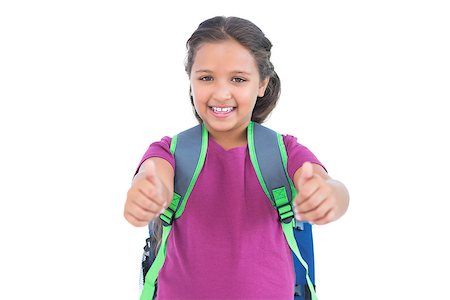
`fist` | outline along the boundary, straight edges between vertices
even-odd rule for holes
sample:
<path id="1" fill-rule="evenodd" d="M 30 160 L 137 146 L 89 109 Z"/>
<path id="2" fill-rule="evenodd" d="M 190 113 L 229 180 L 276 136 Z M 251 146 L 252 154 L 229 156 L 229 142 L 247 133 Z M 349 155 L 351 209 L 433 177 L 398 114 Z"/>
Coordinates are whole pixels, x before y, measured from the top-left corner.
<path id="1" fill-rule="evenodd" d="M 145 162 L 145 169 L 137 174 L 133 181 L 131 188 L 128 190 L 126 204 L 125 202 L 124 216 L 128 222 L 135 226 L 141 227 L 146 225 L 155 217 L 160 215 L 165 210 L 168 205 L 165 195 L 166 195 L 164 186 L 157 174 L 154 162 L 150 160 Z"/>
<path id="2" fill-rule="evenodd" d="M 295 183 L 298 193 L 294 201 L 294 210 L 297 219 L 315 224 L 325 224 L 337 219 L 337 211 L 339 208 L 336 190 L 333 185 L 333 181 L 323 172 L 325 175 L 320 174 L 320 172 L 315 172 L 313 165 L 309 162 L 305 162 L 301 168 L 301 172 Z"/>

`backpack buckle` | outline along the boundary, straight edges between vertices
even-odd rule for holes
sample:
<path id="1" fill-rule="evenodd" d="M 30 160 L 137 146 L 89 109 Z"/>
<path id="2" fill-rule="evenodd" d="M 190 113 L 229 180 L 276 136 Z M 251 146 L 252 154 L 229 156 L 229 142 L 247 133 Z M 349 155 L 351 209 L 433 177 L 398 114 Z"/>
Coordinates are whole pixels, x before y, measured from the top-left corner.
<path id="1" fill-rule="evenodd" d="M 291 223 L 294 217 L 294 213 L 293 213 L 291 204 L 288 203 L 288 204 L 282 206 L 278 208 L 277 206 L 277 208 L 279 216 L 279 220 L 283 223 L 287 224 Z M 282 213 L 283 210 L 287 210 L 286 212 Z"/>
<path id="2" fill-rule="evenodd" d="M 171 226 L 175 217 L 175 214 L 178 208 L 178 207 L 181 197 L 180 195 L 174 192 L 172 200 L 169 206 L 159 217 L 161 219 L 163 227 L 164 226 Z"/>
<path id="3" fill-rule="evenodd" d="M 283 223 L 287 224 L 291 223 L 294 217 L 294 214 L 292 205 L 289 200 L 286 191 L 286 189 L 283 185 L 282 187 L 272 190 L 275 202 L 275 206 L 277 210 L 279 216 L 279 220 Z"/>
<path id="4" fill-rule="evenodd" d="M 176 212 L 169 207 L 158 217 L 161 219 L 163 227 L 164 226 L 171 226 L 173 223 L 174 217 Z"/>

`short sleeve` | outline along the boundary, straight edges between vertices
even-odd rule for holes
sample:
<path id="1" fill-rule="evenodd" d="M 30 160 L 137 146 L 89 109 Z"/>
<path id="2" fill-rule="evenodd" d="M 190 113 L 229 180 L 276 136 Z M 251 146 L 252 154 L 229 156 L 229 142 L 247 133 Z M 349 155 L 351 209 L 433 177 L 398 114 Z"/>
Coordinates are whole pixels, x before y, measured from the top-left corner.
<path id="1" fill-rule="evenodd" d="M 175 160 L 170 150 L 171 138 L 166 136 L 161 139 L 161 141 L 152 143 L 147 150 L 143 156 L 136 170 L 135 175 L 136 175 L 139 170 L 140 167 L 144 161 L 152 157 L 156 157 L 161 158 L 169 162 L 175 171 Z"/>
<path id="2" fill-rule="evenodd" d="M 291 179 L 293 179 L 295 172 L 306 162 L 310 162 L 322 166 L 326 172 L 326 168 L 323 165 L 311 151 L 306 147 L 297 142 L 297 138 L 291 135 L 283 135 L 283 140 L 285 145 L 288 158 L 287 165 L 288 173 Z"/>

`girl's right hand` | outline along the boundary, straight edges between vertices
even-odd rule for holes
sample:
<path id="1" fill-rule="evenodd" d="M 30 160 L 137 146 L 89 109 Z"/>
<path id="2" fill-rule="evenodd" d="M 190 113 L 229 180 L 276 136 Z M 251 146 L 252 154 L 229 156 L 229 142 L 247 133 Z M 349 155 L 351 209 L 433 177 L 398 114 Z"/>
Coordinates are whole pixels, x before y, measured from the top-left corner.
<path id="1" fill-rule="evenodd" d="M 125 205 L 124 214 L 125 219 L 131 224 L 138 227 L 146 226 L 153 218 L 159 216 L 167 207 L 170 203 L 168 203 L 169 195 L 169 191 L 160 178 L 157 173 L 155 163 L 152 159 L 147 159 L 141 166 L 139 173 L 134 178 L 131 186 L 127 193 L 127 197 Z"/>

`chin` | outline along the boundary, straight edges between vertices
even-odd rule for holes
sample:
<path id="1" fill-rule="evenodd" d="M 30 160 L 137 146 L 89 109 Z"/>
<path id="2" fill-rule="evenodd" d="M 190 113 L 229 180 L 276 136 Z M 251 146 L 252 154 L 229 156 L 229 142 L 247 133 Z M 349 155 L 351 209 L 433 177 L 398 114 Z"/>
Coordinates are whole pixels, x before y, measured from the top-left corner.
<path id="1" fill-rule="evenodd" d="M 233 129 L 236 125 L 236 123 L 234 122 L 222 120 L 207 120 L 203 122 L 206 124 L 207 128 L 208 126 L 211 130 L 220 131 L 227 131 Z"/>

